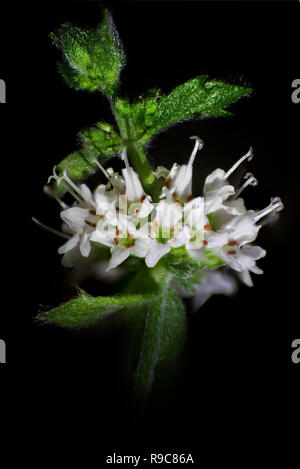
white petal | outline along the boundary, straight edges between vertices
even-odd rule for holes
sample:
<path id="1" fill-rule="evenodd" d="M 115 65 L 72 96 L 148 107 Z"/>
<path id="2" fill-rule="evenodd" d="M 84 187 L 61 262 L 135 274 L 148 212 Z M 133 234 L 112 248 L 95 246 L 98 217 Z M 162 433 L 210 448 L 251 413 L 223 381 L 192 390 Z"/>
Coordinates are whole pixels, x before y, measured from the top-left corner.
<path id="1" fill-rule="evenodd" d="M 178 172 L 180 167 L 179 166 L 177 163 L 174 163 L 169 173 L 169 178 L 174 179 L 176 176 Z"/>
<path id="2" fill-rule="evenodd" d="M 116 212 L 116 211 L 115 207 L 118 201 L 118 195 L 113 192 L 115 191 L 108 191 L 106 190 L 106 186 L 102 185 L 99 185 L 96 189 L 94 193 L 94 196 L 96 205 L 96 209 L 97 213 L 107 215 L 108 212 Z"/>
<path id="3" fill-rule="evenodd" d="M 169 228 L 174 226 L 178 224 L 182 217 L 182 208 L 180 204 L 166 202 L 164 199 L 157 204 L 156 209 L 156 214 L 155 219 L 158 222 L 159 226 Z"/>
<path id="4" fill-rule="evenodd" d="M 114 247 L 115 245 L 114 239 L 116 236 L 116 231 L 114 230 L 103 230 L 97 229 L 92 232 L 92 233 L 90 237 L 90 241 L 92 241 L 100 243 L 110 247 Z"/>
<path id="5" fill-rule="evenodd" d="M 251 269 L 248 269 L 252 272 L 256 274 L 260 275 L 264 273 L 263 270 L 258 267 L 259 266 L 253 265 Z"/>
<path id="6" fill-rule="evenodd" d="M 171 249 L 170 245 L 165 244 L 157 242 L 156 240 L 152 240 L 152 245 L 151 243 L 150 249 L 145 259 L 145 262 L 148 267 L 154 267 L 160 259 L 161 258 L 171 250 Z"/>
<path id="7" fill-rule="evenodd" d="M 229 185 L 225 185 L 219 189 L 215 192 L 209 193 L 209 194 L 205 196 L 205 212 L 208 214 L 224 208 L 224 201 L 227 200 L 230 195 L 234 194 L 235 191 L 233 186 Z"/>
<path id="8" fill-rule="evenodd" d="M 83 257 L 88 257 L 90 253 L 91 247 L 89 239 L 89 236 L 87 232 L 85 232 L 82 236 L 82 238 L 80 242 L 80 251 Z"/>
<path id="9" fill-rule="evenodd" d="M 222 187 L 227 182 L 224 178 L 225 174 L 224 170 L 218 168 L 208 175 L 205 180 L 203 192 L 204 194 L 208 194 L 210 192 L 215 191 Z"/>
<path id="10" fill-rule="evenodd" d="M 216 230 L 221 230 L 228 229 L 228 226 L 232 221 L 234 217 L 226 208 L 225 205 L 222 204 L 220 209 L 217 210 L 210 214 L 210 216 L 211 222 L 215 229 Z"/>
<path id="11" fill-rule="evenodd" d="M 129 248 L 131 253 L 132 254 L 138 257 L 145 257 L 147 254 L 149 250 L 152 243 L 152 240 L 149 238 L 139 238 L 135 240 L 135 243 L 133 247 L 131 248 Z"/>
<path id="12" fill-rule="evenodd" d="M 267 251 L 258 246 L 254 246 L 246 245 L 244 247 L 243 245 L 242 252 L 243 254 L 248 256 L 255 260 L 265 257 Z"/>
<path id="13" fill-rule="evenodd" d="M 185 198 L 189 195 L 191 194 L 192 169 L 192 166 L 188 165 L 181 165 L 175 179 L 173 184 L 172 185 L 172 189 L 176 192 L 177 192 L 179 198 Z"/>
<path id="14" fill-rule="evenodd" d="M 220 249 L 220 250 L 216 249 L 216 250 L 222 259 L 223 258 L 230 267 L 235 270 L 239 272 L 241 272 L 244 270 L 246 270 L 249 264 L 247 261 L 248 257 L 244 256 L 245 260 L 243 263 L 243 257 L 239 254 L 238 250 L 235 254 L 231 255 L 227 254 L 227 253 L 224 249 Z"/>
<path id="15" fill-rule="evenodd" d="M 116 267 L 126 260 L 130 255 L 130 253 L 129 249 L 127 249 L 113 248 L 111 253 L 112 253 L 111 259 L 110 259 L 107 270 L 109 270 Z"/>
<path id="16" fill-rule="evenodd" d="M 77 246 L 80 237 L 78 233 L 76 233 L 73 237 L 69 239 L 66 243 L 59 247 L 58 252 L 60 254 L 64 254 L 72 249 Z"/>
<path id="17" fill-rule="evenodd" d="M 207 248 L 210 249 L 224 246 L 228 241 L 230 239 L 230 235 L 227 231 L 223 231 L 217 232 L 212 231 L 207 233 Z"/>
<path id="18" fill-rule="evenodd" d="M 255 224 L 253 215 L 253 211 L 247 211 L 245 214 L 235 217 L 232 221 L 227 224 L 229 228 L 233 229 L 232 235 L 232 239 L 238 240 L 239 245 L 241 245 L 252 242 L 257 236 L 260 226 Z"/>
<path id="19" fill-rule="evenodd" d="M 144 200 L 140 206 L 139 211 L 137 214 L 137 217 L 140 218 L 144 218 L 148 216 L 152 211 L 154 207 L 154 205 L 150 202 L 148 198 Z"/>
<path id="20" fill-rule="evenodd" d="M 158 179 L 162 177 L 164 177 L 166 179 L 169 175 L 169 170 L 166 168 L 162 166 L 158 166 L 155 171 L 153 171 L 154 176 Z"/>
<path id="21" fill-rule="evenodd" d="M 86 228 L 85 219 L 87 218 L 89 214 L 89 209 L 86 209 L 78 207 L 71 207 L 61 212 L 60 215 L 62 219 L 70 228 L 73 232 L 84 232 L 82 231 Z"/>
<path id="22" fill-rule="evenodd" d="M 131 168 L 122 169 L 122 172 L 125 180 L 126 190 L 126 194 L 128 198 L 128 201 L 132 202 L 135 201 L 139 201 L 142 196 L 144 195 L 144 191 L 139 179 L 138 174 Z"/>
<path id="23" fill-rule="evenodd" d="M 186 213 L 190 212 L 193 209 L 202 209 L 204 212 L 204 198 L 199 196 L 200 197 L 197 197 L 184 204 L 183 211 Z"/>
<path id="24" fill-rule="evenodd" d="M 243 198 L 238 198 L 238 199 L 230 201 L 230 200 L 225 202 L 224 207 L 227 212 L 232 214 L 233 215 L 240 215 L 246 212 L 246 210 Z"/>
<path id="25" fill-rule="evenodd" d="M 85 202 L 92 206 L 95 206 L 95 203 L 91 192 L 87 185 L 83 184 L 81 184 L 80 187 L 81 194 Z"/>
<path id="26" fill-rule="evenodd" d="M 174 239 L 175 240 L 171 243 L 172 247 L 179 247 L 189 242 L 191 237 L 189 229 L 186 227 L 184 227 L 177 235 Z"/>
<path id="27" fill-rule="evenodd" d="M 254 286 L 253 285 L 253 282 L 249 272 L 248 270 L 244 270 L 239 274 L 241 279 L 243 283 L 250 287 Z"/>
<path id="28" fill-rule="evenodd" d="M 205 274 L 197 291 L 194 298 L 192 305 L 194 310 L 199 309 L 212 295 L 216 294 L 220 294 L 229 296 L 233 296 L 237 291 L 237 283 L 233 275 L 228 274 L 222 270 L 207 270 L 202 273 L 206 273 Z"/>

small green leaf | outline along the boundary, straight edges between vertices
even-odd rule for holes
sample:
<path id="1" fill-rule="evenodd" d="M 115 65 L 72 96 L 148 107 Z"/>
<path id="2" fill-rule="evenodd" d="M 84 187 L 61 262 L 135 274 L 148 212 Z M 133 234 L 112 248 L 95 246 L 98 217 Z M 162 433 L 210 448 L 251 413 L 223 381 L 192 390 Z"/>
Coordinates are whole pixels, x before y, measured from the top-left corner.
<path id="1" fill-rule="evenodd" d="M 119 82 L 119 75 L 125 63 L 125 55 L 111 16 L 107 10 L 104 10 L 103 19 L 99 27 L 94 30 L 87 31 L 75 26 L 68 24 L 63 24 L 56 34 L 52 33 L 51 36 L 55 44 L 63 52 L 63 62 L 59 64 L 59 70 L 68 85 L 74 88 L 81 89 L 85 89 L 91 91 L 100 90 L 109 96 L 113 96 L 117 89 Z"/>
<path id="2" fill-rule="evenodd" d="M 149 304 L 145 322 L 145 327 L 140 356 L 137 369 L 135 389 L 139 397 L 143 400 L 149 393 L 154 380 L 156 367 L 164 360 L 173 361 L 175 360 L 183 344 L 185 333 L 185 312 L 182 304 L 171 285 L 172 276 L 159 267 L 152 270 L 160 287 L 159 292 L 155 295 Z"/>
<path id="3" fill-rule="evenodd" d="M 111 125 L 103 122 L 99 122 L 95 126 L 85 130 L 81 133 L 81 137 L 83 141 L 97 156 L 100 155 L 100 157 L 106 157 L 115 154 L 119 152 L 121 148 L 121 138 L 115 131 Z"/>
<path id="4" fill-rule="evenodd" d="M 75 328 L 86 327 L 94 324 L 99 320 L 104 318 L 108 315 L 125 308 L 136 308 L 143 304 L 145 305 L 150 301 L 151 297 L 150 295 L 140 295 L 136 294 L 130 295 L 119 295 L 108 297 L 93 297 L 89 295 L 84 291 L 80 290 L 81 296 L 71 300 L 64 304 L 45 313 L 41 313 L 37 316 L 37 320 L 63 327 Z"/>
<path id="5" fill-rule="evenodd" d="M 81 133 L 81 138 L 85 147 L 72 153 L 61 161 L 56 168 L 58 174 L 61 175 L 66 167 L 68 175 L 75 183 L 80 182 L 85 179 L 97 168 L 97 164 L 95 160 L 97 160 L 101 163 L 119 152 L 121 148 L 121 139 L 110 124 L 99 122 L 94 127 L 87 129 Z M 63 185 L 60 185 L 55 188 L 56 193 L 62 193 L 65 189 Z"/>

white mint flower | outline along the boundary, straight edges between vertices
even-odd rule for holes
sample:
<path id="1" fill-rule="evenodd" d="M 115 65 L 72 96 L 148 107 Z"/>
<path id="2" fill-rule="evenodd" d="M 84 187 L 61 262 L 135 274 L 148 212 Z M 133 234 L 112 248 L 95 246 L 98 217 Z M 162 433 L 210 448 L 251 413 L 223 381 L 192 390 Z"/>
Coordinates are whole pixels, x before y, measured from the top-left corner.
<path id="1" fill-rule="evenodd" d="M 149 251 L 146 256 L 145 260 L 147 267 L 154 267 L 159 260 L 165 255 L 170 252 L 172 247 L 179 247 L 184 245 L 189 242 L 190 236 L 189 230 L 184 226 L 182 224 L 182 219 L 183 213 L 180 203 L 174 202 L 169 202 L 162 200 L 157 205 L 155 209 L 155 217 L 149 226 L 150 230 L 150 234 L 152 239 Z"/>
<path id="2" fill-rule="evenodd" d="M 178 284 L 176 284 L 176 290 L 179 296 L 183 298 L 192 298 L 191 307 L 193 312 L 197 311 L 201 307 L 205 304 L 210 297 L 214 295 L 219 295 L 232 296 L 236 294 L 238 289 L 238 285 L 237 280 L 234 275 L 231 274 L 229 268 L 224 268 L 216 270 L 206 268 L 202 270 L 203 274 L 200 284 L 195 292 L 188 292 Z"/>
<path id="3" fill-rule="evenodd" d="M 105 245 L 111 248 L 111 258 L 108 265 L 108 270 L 116 267 L 122 263 L 131 255 L 138 257 L 145 257 L 149 249 L 151 240 L 145 236 L 141 230 L 137 230 L 135 226 L 126 216 L 127 215 L 119 214 L 118 223 L 116 227 L 106 229 L 102 226 L 98 225 L 96 229 L 91 236 L 91 240 Z"/>
<path id="4" fill-rule="evenodd" d="M 105 169 L 95 160 L 108 181 L 106 185 L 100 184 L 93 192 L 84 184 L 76 185 L 68 176 L 66 168 L 60 178 L 55 171 L 49 180 L 54 178 L 58 185 L 64 180 L 66 189 L 75 199 L 74 205 L 69 207 L 47 188 L 47 192 L 58 201 L 62 209 L 61 218 L 68 230 L 68 234 L 48 229 L 68 240 L 59 249 L 59 254 L 64 254 L 62 262 L 66 266 L 72 266 L 79 252 L 83 257 L 88 257 L 91 250 L 91 243 L 99 243 L 110 248 L 111 256 L 108 265 L 108 270 L 115 268 L 131 256 L 144 258 L 147 266 L 152 269 L 160 260 L 174 248 L 184 246 L 189 254 L 200 261 L 205 258 L 207 248 L 214 255 L 222 259 L 226 265 L 234 270 L 247 285 L 252 286 L 250 272 L 259 274 L 263 271 L 256 266 L 256 261 L 265 256 L 266 250 L 251 244 L 255 239 L 262 225 L 261 219 L 273 213 L 282 210 L 283 204 L 279 198 L 273 198 L 268 206 L 261 211 L 247 210 L 241 195 L 247 186 L 257 186 L 257 179 L 250 173 L 246 173 L 241 188 L 235 189 L 228 180 L 235 170 L 245 161 L 250 161 L 253 157 L 252 147 L 226 172 L 219 167 L 206 177 L 202 196 L 194 198 L 192 192 L 192 175 L 195 156 L 205 143 L 198 137 L 190 137 L 195 139 L 195 144 L 187 164 L 179 165 L 174 163 L 170 171 L 160 165 L 153 173 L 157 179 L 164 178 L 164 185 L 158 198 L 159 202 L 154 204 L 150 195 L 145 192 L 138 175 L 129 164 L 125 148 L 120 152 L 125 165 L 120 176 L 111 168 Z M 222 276 L 210 274 L 212 285 L 217 282 L 226 290 Z M 214 287 L 211 291 L 219 289 Z"/>
<path id="5" fill-rule="evenodd" d="M 215 215 L 220 217 L 228 215 L 238 215 L 243 213 L 246 211 L 243 199 L 238 198 L 244 189 L 249 185 L 257 185 L 257 181 L 250 172 L 245 175 L 246 181 L 236 193 L 233 186 L 228 183 L 228 179 L 237 168 L 246 160 L 251 161 L 253 157 L 253 149 L 250 147 L 249 151 L 244 155 L 225 173 L 225 171 L 221 169 L 217 169 L 208 176 L 205 181 L 203 190 L 205 202 L 205 214 L 215 213 Z"/>
<path id="6" fill-rule="evenodd" d="M 131 167 L 130 168 L 125 148 L 122 151 L 122 159 L 124 160 L 126 168 L 122 169 L 122 173 L 125 181 L 125 186 L 126 188 L 125 193 L 127 197 L 128 202 L 131 204 L 133 217 L 141 218 L 145 218 L 150 214 L 154 207 L 151 201 L 151 197 L 145 193 L 138 175 Z"/>
<path id="7" fill-rule="evenodd" d="M 221 295 L 232 296 L 236 294 L 238 287 L 236 279 L 227 271 L 223 269 L 219 270 L 205 269 L 204 273 L 203 280 L 200 285 L 196 292 L 192 301 L 192 307 L 193 311 L 197 311 L 211 296 L 216 295 Z"/>
<path id="8" fill-rule="evenodd" d="M 67 185 L 67 189 L 76 200 L 77 205 L 66 209 L 61 212 L 61 217 L 69 229 L 72 236 L 66 243 L 59 248 L 58 252 L 65 255 L 62 261 L 65 266 L 70 266 L 70 262 L 71 256 L 66 254 L 79 246 L 81 256 L 88 257 L 91 249 L 90 240 L 91 235 L 98 223 L 108 223 L 109 220 L 113 221 L 115 217 L 114 210 L 114 201 L 112 197 L 103 185 L 97 187 L 93 195 L 89 188 L 84 184 L 78 186 L 69 178 L 65 169 L 62 176 L 58 177 L 54 168 L 54 173 L 51 178 L 56 179 L 58 186 L 63 180 Z"/>
<path id="9" fill-rule="evenodd" d="M 190 138 L 195 139 L 195 143 L 194 148 L 187 164 L 181 165 L 179 166 L 175 163 L 166 177 L 166 184 L 162 190 L 161 198 L 165 198 L 169 201 L 173 200 L 177 200 L 181 203 L 187 202 L 192 195 L 192 178 L 193 164 L 197 151 L 202 149 L 204 144 L 203 140 L 196 136 Z M 164 169 L 162 170 L 159 166 L 158 174 L 164 175 Z"/>
<path id="10" fill-rule="evenodd" d="M 274 198 L 268 207 L 258 212 L 248 211 L 245 214 L 232 218 L 220 233 L 211 234 L 217 242 L 219 237 L 220 245 L 214 247 L 216 253 L 234 270 L 240 273 L 241 278 L 244 283 L 249 286 L 253 285 L 249 271 L 260 275 L 264 272 L 256 266 L 256 261 L 266 255 L 266 251 L 258 246 L 253 246 L 249 244 L 255 240 L 261 226 L 257 222 L 270 213 L 282 210 L 283 204 L 279 198 Z M 220 244 L 224 242 L 225 238 L 227 238 L 224 244 Z M 208 241 L 209 248 L 211 246 Z"/>
<path id="11" fill-rule="evenodd" d="M 211 229 L 208 218 L 206 217 L 204 207 L 204 197 L 198 197 L 193 199 L 184 205 L 183 210 L 184 218 L 184 222 L 185 226 L 189 229 L 190 234 L 190 238 L 186 245 L 186 250 L 198 250 L 208 243 L 205 241 L 204 236 L 205 231 Z M 193 255 L 196 256 L 197 255 L 194 251 Z"/>

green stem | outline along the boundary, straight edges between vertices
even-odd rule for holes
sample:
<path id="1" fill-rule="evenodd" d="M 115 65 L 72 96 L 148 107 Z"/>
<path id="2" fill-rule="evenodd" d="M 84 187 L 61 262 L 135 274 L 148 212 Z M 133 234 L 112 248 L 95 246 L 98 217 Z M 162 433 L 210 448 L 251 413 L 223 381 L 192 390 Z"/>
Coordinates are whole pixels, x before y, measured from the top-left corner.
<path id="1" fill-rule="evenodd" d="M 126 147 L 127 154 L 134 169 L 138 174 L 146 193 L 152 195 L 153 199 L 157 199 L 159 190 L 157 181 L 153 174 L 152 169 L 144 150 L 144 142 L 135 138 L 134 137 L 134 130 L 133 125 L 129 117 L 121 114 L 116 111 L 113 101 L 111 99 L 111 107 L 119 128 L 123 143 Z"/>

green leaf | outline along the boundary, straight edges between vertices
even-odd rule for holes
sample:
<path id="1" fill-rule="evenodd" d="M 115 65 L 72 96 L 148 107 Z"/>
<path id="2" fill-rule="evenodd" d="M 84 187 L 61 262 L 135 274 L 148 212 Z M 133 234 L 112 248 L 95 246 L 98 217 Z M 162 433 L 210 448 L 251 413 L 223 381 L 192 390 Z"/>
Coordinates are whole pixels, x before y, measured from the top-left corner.
<path id="1" fill-rule="evenodd" d="M 119 38 L 111 16 L 105 8 L 102 22 L 97 29 L 88 31 L 69 24 L 63 24 L 57 33 L 52 33 L 51 36 L 55 44 L 63 52 L 63 62 L 59 64 L 58 69 L 69 86 L 78 89 L 85 89 L 91 91 L 100 90 L 109 96 L 113 96 L 118 88 L 120 72 L 125 63 L 125 55 Z"/>
<path id="2" fill-rule="evenodd" d="M 145 97 L 134 103 L 130 104 L 127 99 L 121 98 L 116 101 L 116 112 L 126 117 L 130 125 L 123 129 L 126 138 L 128 138 L 130 128 L 131 138 L 138 139 L 145 144 L 152 135 L 178 122 L 195 118 L 204 118 L 230 115 L 231 114 L 226 108 L 241 97 L 250 93 L 251 89 L 215 80 L 208 80 L 207 75 L 202 75 L 186 82 L 173 90 L 167 95 L 162 95 L 159 90 L 154 90 Z"/>
<path id="3" fill-rule="evenodd" d="M 149 135 L 159 131 L 177 122 L 198 117 L 203 118 L 230 115 L 230 112 L 226 110 L 229 105 L 250 92 L 251 89 L 215 80 L 208 80 L 207 75 L 202 75 L 191 80 L 179 86 L 173 90 L 166 96 L 162 96 L 152 119 Z"/>
<path id="4" fill-rule="evenodd" d="M 116 117 L 121 128 L 122 135 L 125 140 L 138 140 L 142 138 L 152 125 L 154 120 L 161 94 L 159 90 L 152 90 L 143 97 L 140 97 L 138 101 L 130 104 L 127 98 L 117 98 L 115 102 L 115 109 Z M 122 116 L 123 119 L 118 120 L 118 116 Z"/>
<path id="5" fill-rule="evenodd" d="M 159 267 L 152 270 L 157 282 L 160 287 L 159 292 L 155 295 L 149 304 L 145 322 L 145 327 L 140 357 L 137 369 L 135 389 L 137 394 L 141 400 L 144 400 L 149 393 L 154 380 L 156 368 L 162 361 L 167 360 L 171 362 L 175 360 L 183 344 L 185 333 L 185 313 L 183 305 L 171 285 L 172 276 Z"/>
<path id="6" fill-rule="evenodd" d="M 151 297 L 150 295 L 140 295 L 136 294 L 128 295 L 119 295 L 108 297 L 93 297 L 89 295 L 84 291 L 80 290 L 81 296 L 71 300 L 64 304 L 45 313 L 41 313 L 36 317 L 40 321 L 63 327 L 74 328 L 86 327 L 94 324 L 99 320 L 104 318 L 108 315 L 125 308 L 135 308 L 143 304 L 145 305 L 150 301 Z"/>
<path id="7" fill-rule="evenodd" d="M 120 150 L 122 141 L 120 136 L 116 132 L 111 125 L 103 122 L 99 122 L 95 126 L 85 130 L 81 134 L 82 141 L 97 155 L 101 157 L 102 159 L 108 156 L 118 153 Z"/>
<path id="8" fill-rule="evenodd" d="M 107 159 L 120 151 L 121 147 L 121 139 L 110 124 L 100 122 L 93 127 L 82 131 L 81 138 L 85 147 L 74 152 L 65 158 L 58 164 L 56 168 L 58 175 L 62 174 L 64 169 L 66 168 L 69 177 L 76 183 L 85 179 L 98 167 L 95 159 L 102 163 Z M 65 189 L 63 185 L 59 186 L 56 186 L 56 193 L 62 193 Z"/>

